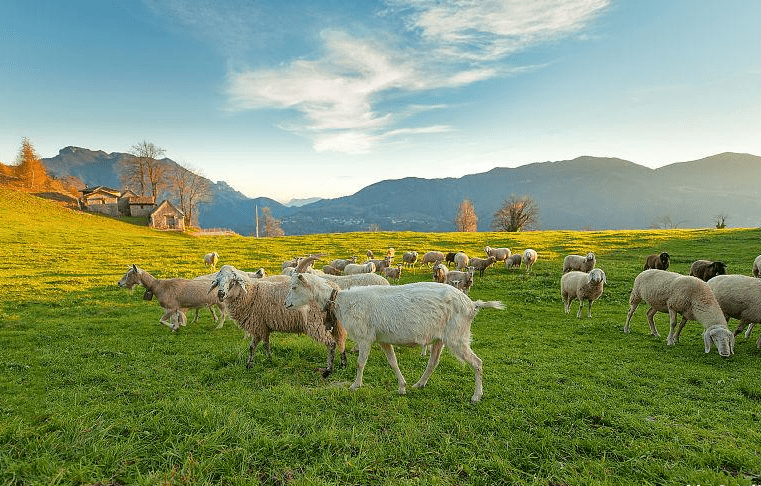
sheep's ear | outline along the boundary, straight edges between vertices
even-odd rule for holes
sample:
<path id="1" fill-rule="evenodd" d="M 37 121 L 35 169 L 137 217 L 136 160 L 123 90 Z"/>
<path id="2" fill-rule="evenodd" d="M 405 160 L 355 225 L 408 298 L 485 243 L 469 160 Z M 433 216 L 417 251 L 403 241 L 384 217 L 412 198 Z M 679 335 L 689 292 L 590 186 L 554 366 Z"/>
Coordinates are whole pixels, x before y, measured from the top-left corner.
<path id="1" fill-rule="evenodd" d="M 705 347 L 705 353 L 709 353 L 710 352 L 712 340 L 711 339 L 710 333 L 707 329 L 703 334 L 703 336 Z"/>

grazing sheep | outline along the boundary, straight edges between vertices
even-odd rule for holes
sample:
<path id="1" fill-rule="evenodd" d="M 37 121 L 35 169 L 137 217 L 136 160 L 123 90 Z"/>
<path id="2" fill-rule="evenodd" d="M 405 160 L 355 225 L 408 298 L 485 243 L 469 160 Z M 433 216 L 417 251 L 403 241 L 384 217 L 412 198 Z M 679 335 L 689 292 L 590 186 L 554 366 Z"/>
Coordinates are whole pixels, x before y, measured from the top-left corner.
<path id="1" fill-rule="evenodd" d="M 755 258 L 752 268 L 752 273 L 754 277 L 759 278 L 761 271 L 761 255 L 760 255 Z"/>
<path id="2" fill-rule="evenodd" d="M 215 252 L 211 252 L 204 255 L 204 262 L 205 266 L 208 266 L 212 268 L 212 269 L 216 269 L 216 265 L 219 259 L 219 255 Z"/>
<path id="3" fill-rule="evenodd" d="M 356 255 L 350 258 L 346 259 L 334 259 L 329 265 L 342 272 L 343 272 L 346 265 L 350 263 L 354 264 L 358 259 Z"/>
<path id="4" fill-rule="evenodd" d="M 336 268 L 331 265 L 325 265 L 322 270 L 325 274 L 333 275 L 337 276 L 342 275 L 342 272 Z"/>
<path id="5" fill-rule="evenodd" d="M 474 268 L 479 271 L 479 276 L 483 278 L 484 272 L 486 269 L 494 264 L 497 258 L 493 256 L 489 256 L 487 259 L 483 259 L 475 257 L 470 259 L 470 266 Z"/>
<path id="6" fill-rule="evenodd" d="M 364 273 L 375 273 L 375 264 L 371 262 L 368 262 L 363 264 L 347 264 L 344 269 L 344 275 L 352 275 Z"/>
<path id="7" fill-rule="evenodd" d="M 384 275 L 386 279 L 394 279 L 398 285 L 399 279 L 400 281 L 402 263 L 397 263 L 396 267 L 387 267 L 383 269 Z"/>
<path id="8" fill-rule="evenodd" d="M 165 312 L 158 322 L 170 327 L 174 331 L 186 324 L 186 310 L 210 307 L 216 323 L 218 320 L 212 306 L 216 305 L 220 310 L 222 316 L 216 328 L 222 328 L 227 314 L 226 305 L 214 295 L 208 295 L 208 279 L 195 279 L 191 280 L 178 278 L 166 279 L 157 279 L 145 271 L 133 264 L 117 283 L 120 287 L 132 290 L 135 285 L 140 285 L 146 288 L 144 298 L 150 301 L 154 295 Z M 199 318 L 197 311 L 193 323 Z M 176 323 L 171 321 L 176 317 Z"/>
<path id="9" fill-rule="evenodd" d="M 365 262 L 364 263 L 372 262 L 375 266 L 375 271 L 382 274 L 384 269 L 390 266 L 391 262 L 391 257 L 386 257 L 383 259 L 372 259 Z"/>
<path id="10" fill-rule="evenodd" d="M 286 308 L 299 308 L 315 301 L 319 308 L 332 308 L 338 320 L 357 344 L 359 353 L 356 379 L 349 389 L 356 390 L 362 385 L 363 372 L 373 343 L 377 341 L 385 352 L 389 363 L 397 376 L 399 394 L 406 394 L 406 382 L 398 366 L 393 345 L 433 345 L 427 368 L 414 388 L 424 387 L 438 363 L 442 348 L 446 345 L 458 359 L 470 364 L 475 372 L 475 390 L 470 401 L 477 402 L 482 398 L 482 362 L 470 348 L 470 326 L 478 310 L 482 308 L 505 308 L 500 301 L 472 301 L 464 294 L 450 287 L 431 282 L 422 282 L 390 287 L 358 287 L 347 290 L 337 291 L 323 280 L 308 274 L 292 275 L 290 289 L 285 299 Z"/>
<path id="11" fill-rule="evenodd" d="M 332 331 L 325 328 L 326 310 L 314 303 L 295 309 L 287 309 L 284 303 L 290 284 L 290 280 L 251 279 L 244 273 L 229 265 L 225 265 L 220 270 L 209 288 L 207 283 L 207 292 L 227 304 L 230 314 L 244 331 L 252 337 L 247 368 L 252 368 L 253 358 L 259 341 L 263 341 L 266 357 L 271 357 L 269 338 L 270 332 L 284 332 L 308 335 L 328 348 L 327 366 L 322 374 L 325 378 L 332 373 L 336 348 L 341 355 L 342 366 L 346 364 L 345 345 L 346 331 L 339 325 L 333 326 Z M 317 276 L 312 277 L 322 280 L 327 288 L 334 289 L 338 287 Z"/>
<path id="12" fill-rule="evenodd" d="M 310 271 L 312 263 L 319 258 L 313 257 L 307 257 L 294 269 L 294 273 L 314 273 L 322 278 L 338 285 L 339 289 L 344 290 L 356 286 L 370 286 L 377 285 L 388 286 L 389 282 L 383 277 L 372 272 L 363 273 L 348 275 L 335 275 L 324 273 L 317 273 Z"/>
<path id="13" fill-rule="evenodd" d="M 402 259 L 403 262 L 405 266 L 409 266 L 414 267 L 414 265 L 417 260 L 418 256 L 418 252 L 416 251 L 408 251 L 403 254 Z"/>
<path id="14" fill-rule="evenodd" d="M 670 265 L 670 257 L 667 252 L 663 252 L 659 254 L 652 254 L 646 257 L 646 262 L 645 262 L 643 270 L 654 269 L 667 270 Z"/>
<path id="15" fill-rule="evenodd" d="M 718 275 L 722 275 L 726 274 L 726 264 L 720 261 L 697 260 L 691 264 L 689 275 L 697 277 L 706 282 Z"/>
<path id="16" fill-rule="evenodd" d="M 472 267 L 468 267 L 468 271 L 456 271 L 458 270 L 449 271 L 446 275 L 445 283 L 458 289 L 467 294 L 474 283 L 474 276 L 475 268 L 471 266 Z"/>
<path id="17" fill-rule="evenodd" d="M 586 256 L 576 255 L 568 255 L 564 258 L 563 265 L 563 272 L 564 274 L 570 271 L 579 271 L 588 273 L 595 267 L 596 259 L 594 252 L 589 252 Z"/>
<path id="18" fill-rule="evenodd" d="M 447 267 L 440 262 L 433 266 L 432 271 L 432 277 L 435 282 L 444 283 L 446 282 L 446 276 L 449 271 Z"/>
<path id="19" fill-rule="evenodd" d="M 454 257 L 454 262 L 457 269 L 461 271 L 469 266 L 470 259 L 466 253 L 462 252 L 457 252 Z"/>
<path id="20" fill-rule="evenodd" d="M 449 267 L 449 264 L 455 264 L 455 257 L 458 252 L 448 252 L 445 257 L 445 262 L 447 267 Z"/>
<path id="21" fill-rule="evenodd" d="M 420 265 L 432 266 L 434 264 L 440 261 L 443 261 L 445 257 L 444 253 L 437 251 L 430 251 L 425 253 L 420 261 Z"/>
<path id="22" fill-rule="evenodd" d="M 507 270 L 509 270 L 515 267 L 516 268 L 520 268 L 521 264 L 522 256 L 521 254 L 514 254 L 505 260 L 505 266 Z"/>
<path id="23" fill-rule="evenodd" d="M 537 252 L 532 249 L 526 249 L 523 254 L 523 261 L 526 269 L 526 273 L 529 273 L 531 268 L 536 261 L 538 257 Z"/>
<path id="24" fill-rule="evenodd" d="M 563 300 L 565 313 L 569 314 L 571 302 L 575 299 L 579 299 L 579 308 L 577 312 L 577 318 L 581 318 L 581 312 L 584 305 L 584 300 L 588 301 L 588 313 L 587 317 L 591 319 L 591 309 L 593 302 L 599 298 L 602 294 L 604 284 L 607 283 L 605 273 L 600 269 L 593 269 L 588 273 L 581 271 L 571 271 L 563 274 L 561 278 L 561 293 Z"/>
<path id="25" fill-rule="evenodd" d="M 734 318 L 740 321 L 733 334 L 736 336 L 742 332 L 746 325 L 749 325 L 744 337 L 749 338 L 755 323 L 761 322 L 761 281 L 757 278 L 741 275 L 718 275 L 707 282 L 722 310 L 726 319 Z M 756 343 L 756 348 L 761 348 L 761 335 Z"/>
<path id="26" fill-rule="evenodd" d="M 511 249 L 503 247 L 501 248 L 492 248 L 489 246 L 485 246 L 484 250 L 487 256 L 494 256 L 497 261 L 504 261 L 511 256 Z"/>
<path id="27" fill-rule="evenodd" d="M 693 276 L 686 276 L 664 270 L 650 269 L 642 272 L 636 277 L 630 297 L 630 307 L 623 332 L 628 333 L 631 318 L 639 303 L 644 299 L 650 306 L 647 315 L 652 335 L 659 336 L 653 317 L 658 312 L 668 312 L 670 317 L 670 332 L 667 338 L 667 346 L 675 344 L 683 327 L 687 320 L 697 320 L 705 327 L 703 335 L 706 353 L 710 352 L 711 343 L 715 344 L 720 356 L 728 356 L 734 353 L 734 335 L 729 330 L 723 313 L 708 284 Z M 683 319 L 676 329 L 677 313 L 681 314 Z"/>

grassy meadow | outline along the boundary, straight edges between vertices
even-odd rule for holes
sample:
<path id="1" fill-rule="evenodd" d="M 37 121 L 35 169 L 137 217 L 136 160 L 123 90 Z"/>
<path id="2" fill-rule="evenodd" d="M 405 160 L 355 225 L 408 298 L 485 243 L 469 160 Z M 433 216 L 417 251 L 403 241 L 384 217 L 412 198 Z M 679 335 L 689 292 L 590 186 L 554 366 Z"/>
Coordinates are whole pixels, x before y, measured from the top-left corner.
<path id="1" fill-rule="evenodd" d="M 724 260 L 730 273 L 750 274 L 753 258 L 761 253 L 761 229 L 494 233 L 354 233 L 259 239 L 244 237 L 199 237 L 159 232 L 106 217 L 75 212 L 24 194 L 0 189 L 0 237 L 4 253 L 0 267 L 0 484 L 262 484 L 287 485 L 322 484 L 752 484 L 761 482 L 761 353 L 754 346 L 758 331 L 748 340 L 738 335 L 734 357 L 721 358 L 715 350 L 704 354 L 701 324 L 689 321 L 677 346 L 665 346 L 669 317 L 656 314 L 661 339 L 650 336 L 643 303 L 634 315 L 631 334 L 622 333 L 631 286 L 647 254 L 667 250 L 672 256 L 672 270 L 687 274 L 691 262 L 699 258 Z M 481 257 L 485 245 L 536 249 L 540 257 L 530 274 L 496 266 L 477 279 L 470 294 L 472 299 L 503 300 L 506 310 L 482 309 L 472 325 L 472 349 L 484 362 L 484 398 L 472 405 L 473 371 L 446 351 L 426 388 L 398 396 L 396 380 L 380 348 L 375 346 L 366 367 L 362 389 L 348 391 L 356 371 L 356 355 L 326 380 L 317 371 L 325 363 L 325 348 L 304 335 L 272 334 L 272 359 L 266 359 L 260 346 L 252 369 L 245 369 L 249 343 L 232 320 L 218 331 L 206 310 L 198 322 L 174 332 L 157 322 L 163 312 L 156 301 L 142 301 L 142 287 L 131 293 L 115 285 L 132 262 L 160 278 L 192 277 L 206 272 L 201 255 L 217 250 L 222 264 L 279 274 L 281 262 L 298 255 L 325 251 L 329 259 L 395 247 L 398 259 L 404 250 L 459 250 Z M 609 282 L 590 319 L 564 314 L 559 285 L 564 254 L 594 252 Z M 409 385 L 418 379 L 428 362 L 418 348 L 397 348 L 398 361 Z M 430 280 L 430 269 L 403 271 L 402 283 Z"/>

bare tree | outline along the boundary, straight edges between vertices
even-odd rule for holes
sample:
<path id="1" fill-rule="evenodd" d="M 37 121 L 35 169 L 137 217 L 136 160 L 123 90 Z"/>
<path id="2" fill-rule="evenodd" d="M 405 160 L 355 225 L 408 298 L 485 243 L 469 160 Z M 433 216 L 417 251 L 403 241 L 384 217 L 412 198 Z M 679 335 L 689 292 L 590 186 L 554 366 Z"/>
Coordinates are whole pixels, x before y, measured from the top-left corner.
<path id="1" fill-rule="evenodd" d="M 22 187 L 32 190 L 46 185 L 48 181 L 48 177 L 40 158 L 28 138 L 24 137 L 16 160 L 15 175 L 17 176 Z"/>
<path id="2" fill-rule="evenodd" d="M 209 181 L 198 172 L 182 164 L 178 164 L 169 172 L 169 177 L 171 181 L 173 194 L 179 205 L 180 210 L 185 214 L 185 222 L 186 226 L 198 226 L 198 218 L 197 209 L 199 204 L 211 202 L 213 198 Z"/>
<path id="3" fill-rule="evenodd" d="M 492 228 L 498 231 L 516 232 L 531 229 L 538 229 L 539 225 L 539 207 L 535 200 L 529 195 L 524 195 L 520 197 L 511 194 L 509 198 L 504 201 L 502 206 L 494 214 L 492 224 Z"/>
<path id="4" fill-rule="evenodd" d="M 157 202 L 159 193 L 169 186 L 168 175 L 169 165 L 160 159 L 166 154 L 164 149 L 156 146 L 150 142 L 144 141 L 131 147 L 129 153 L 131 157 L 126 161 L 121 181 L 128 187 L 136 191 L 142 196 L 151 195 Z"/>
<path id="5" fill-rule="evenodd" d="M 478 220 L 473 204 L 469 199 L 464 199 L 460 204 L 458 211 L 455 218 L 455 222 L 456 230 L 460 232 L 476 232 Z"/>
<path id="6" fill-rule="evenodd" d="M 724 213 L 720 213 L 715 217 L 716 221 L 715 225 L 716 229 L 722 229 L 726 228 L 726 220 L 728 219 L 728 215 Z"/>
<path id="7" fill-rule="evenodd" d="M 262 207 L 262 218 L 264 222 L 264 235 L 267 237 L 277 237 L 284 236 L 285 234 L 281 226 L 281 221 L 277 219 L 272 216 L 271 211 L 269 207 Z"/>
<path id="8" fill-rule="evenodd" d="M 650 228 L 653 229 L 678 229 L 679 227 L 687 222 L 687 220 L 673 220 L 670 214 L 655 218 L 651 223 Z"/>

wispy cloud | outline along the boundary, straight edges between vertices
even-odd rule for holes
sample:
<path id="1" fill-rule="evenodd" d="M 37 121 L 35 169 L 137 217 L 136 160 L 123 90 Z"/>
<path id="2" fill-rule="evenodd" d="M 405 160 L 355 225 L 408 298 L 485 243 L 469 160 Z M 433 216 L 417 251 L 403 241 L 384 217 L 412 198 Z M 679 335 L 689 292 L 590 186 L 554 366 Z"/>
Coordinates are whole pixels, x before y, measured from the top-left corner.
<path id="1" fill-rule="evenodd" d="M 405 126 L 414 112 L 420 113 L 424 108 L 402 104 L 405 95 L 445 88 L 454 89 L 496 77 L 517 74 L 539 67 L 535 66 L 509 67 L 506 62 L 509 56 L 535 45 L 573 34 L 579 34 L 609 4 L 610 0 L 497 0 L 473 2 L 458 0 L 387 0 L 385 9 L 377 14 L 386 21 L 381 24 L 396 31 L 370 31 L 374 35 L 352 35 L 348 29 L 326 28 L 321 32 L 319 50 L 276 67 L 232 70 L 228 76 L 227 91 L 231 110 L 254 110 L 264 108 L 289 109 L 298 114 L 297 121 L 282 126 L 311 139 L 315 150 L 351 153 L 364 153 L 396 136 L 432 133 L 442 128 Z"/>

